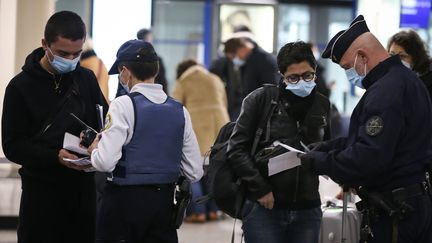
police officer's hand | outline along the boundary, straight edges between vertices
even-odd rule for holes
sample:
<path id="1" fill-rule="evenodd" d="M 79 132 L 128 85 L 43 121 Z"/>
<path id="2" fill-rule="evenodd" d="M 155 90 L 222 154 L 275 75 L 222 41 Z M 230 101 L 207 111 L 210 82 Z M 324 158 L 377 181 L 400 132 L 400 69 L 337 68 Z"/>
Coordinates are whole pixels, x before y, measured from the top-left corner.
<path id="1" fill-rule="evenodd" d="M 269 193 L 262 197 L 258 199 L 258 201 L 261 205 L 267 209 L 272 209 L 274 205 L 274 197 L 272 192 L 269 192 Z"/>
<path id="2" fill-rule="evenodd" d="M 77 165 L 63 159 L 78 159 L 78 155 L 77 157 L 76 155 L 71 153 L 65 149 L 61 149 L 58 154 L 58 159 L 60 163 L 69 168 L 81 171 L 87 169 L 88 169 L 93 166 L 91 165 Z"/>
<path id="3" fill-rule="evenodd" d="M 312 156 L 311 156 L 307 153 L 301 154 L 303 153 L 299 153 L 298 156 L 300 158 L 301 162 L 301 166 L 303 167 L 307 170 L 312 171 L 313 167 L 313 160 Z"/>
<path id="4" fill-rule="evenodd" d="M 98 147 L 98 144 L 101 138 L 101 134 L 99 133 L 98 133 L 92 143 L 87 149 L 87 150 L 89 153 L 89 154 L 93 153 L 91 152 Z"/>
<path id="5" fill-rule="evenodd" d="M 318 142 L 309 144 L 307 147 L 308 147 L 310 151 L 322 151 L 327 152 L 329 148 L 328 147 L 328 143 L 327 143 L 323 141 L 322 142 Z"/>

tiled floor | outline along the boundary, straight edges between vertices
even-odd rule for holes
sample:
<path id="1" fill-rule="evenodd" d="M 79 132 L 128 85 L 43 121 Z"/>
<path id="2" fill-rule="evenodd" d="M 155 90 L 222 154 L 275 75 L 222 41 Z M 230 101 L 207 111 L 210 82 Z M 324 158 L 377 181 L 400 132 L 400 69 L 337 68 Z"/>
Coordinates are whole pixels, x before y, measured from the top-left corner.
<path id="1" fill-rule="evenodd" d="M 234 221 L 231 219 L 222 220 L 200 224 L 193 224 L 187 223 L 183 224 L 178 232 L 179 238 L 179 243 L 225 243 L 223 242 L 229 243 L 231 240 L 231 236 L 233 224 Z M 16 243 L 16 231 L 8 231 L 0 230 L 0 243 Z M 241 222 L 236 222 L 236 238 L 235 242 L 240 243 L 241 233 Z"/>

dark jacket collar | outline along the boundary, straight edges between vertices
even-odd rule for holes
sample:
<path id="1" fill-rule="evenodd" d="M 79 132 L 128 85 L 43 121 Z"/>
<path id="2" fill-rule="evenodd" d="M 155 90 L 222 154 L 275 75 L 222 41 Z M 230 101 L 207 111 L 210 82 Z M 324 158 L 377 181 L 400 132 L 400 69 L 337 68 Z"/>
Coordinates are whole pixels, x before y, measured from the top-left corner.
<path id="1" fill-rule="evenodd" d="M 375 82 L 383 77 L 388 71 L 391 67 L 399 65 L 403 65 L 398 55 L 396 55 L 388 58 L 381 62 L 371 70 L 370 71 L 365 77 L 362 82 L 363 86 L 367 89 Z"/>

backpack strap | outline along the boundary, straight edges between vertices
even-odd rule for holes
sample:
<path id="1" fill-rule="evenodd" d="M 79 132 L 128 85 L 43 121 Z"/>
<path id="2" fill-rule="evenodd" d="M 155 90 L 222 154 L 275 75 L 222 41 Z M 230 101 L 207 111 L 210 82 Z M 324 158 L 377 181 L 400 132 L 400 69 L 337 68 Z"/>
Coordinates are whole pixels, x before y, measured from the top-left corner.
<path id="1" fill-rule="evenodd" d="M 52 125 L 57 119 L 60 113 L 65 107 L 68 102 L 69 102 L 72 95 L 77 96 L 80 94 L 79 87 L 75 76 L 73 79 L 72 83 L 63 97 L 57 104 L 50 112 L 41 129 L 34 137 L 34 138 L 38 138 L 44 135 L 45 133 Z"/>
<path id="2" fill-rule="evenodd" d="M 274 85 L 264 85 L 263 88 L 264 88 L 264 92 L 269 99 L 267 100 L 265 105 L 263 114 L 264 114 L 260 119 L 257 130 L 256 131 L 251 151 L 251 156 L 255 155 L 256 150 L 264 129 L 269 122 L 274 111 L 278 103 L 279 93 L 279 91 L 278 86 Z"/>

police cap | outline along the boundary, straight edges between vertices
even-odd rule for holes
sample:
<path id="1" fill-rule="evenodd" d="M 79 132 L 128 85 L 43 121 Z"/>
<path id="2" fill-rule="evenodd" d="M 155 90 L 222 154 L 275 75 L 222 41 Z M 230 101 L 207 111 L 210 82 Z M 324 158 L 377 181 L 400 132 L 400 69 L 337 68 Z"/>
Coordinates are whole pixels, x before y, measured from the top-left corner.
<path id="1" fill-rule="evenodd" d="M 140 40 L 129 40 L 120 46 L 116 56 L 117 58 L 112 66 L 109 71 L 109 74 L 117 74 L 119 73 L 118 69 L 118 65 L 122 62 L 154 62 L 159 60 L 159 59 L 152 45 L 148 42 Z M 144 50 L 148 50 L 143 53 L 147 53 L 145 55 L 141 54 Z"/>
<path id="2" fill-rule="evenodd" d="M 358 17 L 353 20 L 347 30 L 343 30 L 336 34 L 330 41 L 327 45 L 323 53 L 322 54 L 322 58 L 329 58 L 335 63 L 339 63 L 342 57 L 346 51 L 354 41 L 357 37 L 366 32 L 369 32 L 369 30 L 363 16 L 359 15 Z"/>

